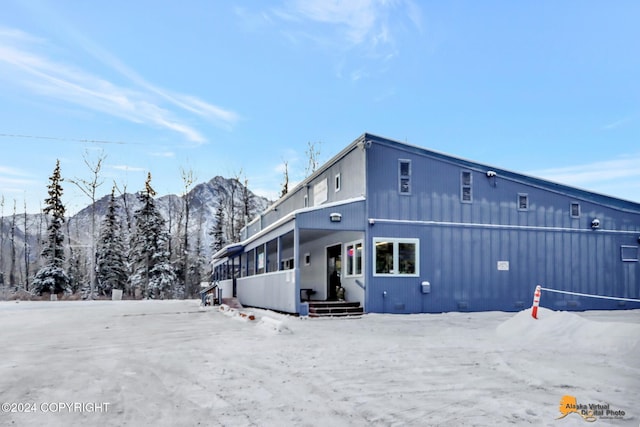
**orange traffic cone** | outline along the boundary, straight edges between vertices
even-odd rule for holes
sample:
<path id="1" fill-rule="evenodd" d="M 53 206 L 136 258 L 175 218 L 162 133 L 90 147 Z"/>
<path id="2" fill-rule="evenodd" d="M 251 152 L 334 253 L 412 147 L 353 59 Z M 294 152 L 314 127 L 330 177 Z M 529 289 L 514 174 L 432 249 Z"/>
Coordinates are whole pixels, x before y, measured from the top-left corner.
<path id="1" fill-rule="evenodd" d="M 542 286 L 538 285 L 535 290 L 533 301 L 532 312 L 532 317 L 537 320 L 537 315 L 541 294 L 541 287 Z"/>

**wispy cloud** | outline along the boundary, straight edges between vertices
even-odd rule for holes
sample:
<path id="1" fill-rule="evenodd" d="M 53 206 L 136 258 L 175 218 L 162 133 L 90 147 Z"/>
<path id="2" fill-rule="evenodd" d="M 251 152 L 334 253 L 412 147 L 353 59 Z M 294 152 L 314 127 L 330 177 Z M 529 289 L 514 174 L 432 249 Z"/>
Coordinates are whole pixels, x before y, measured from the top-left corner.
<path id="1" fill-rule="evenodd" d="M 153 156 L 156 157 L 171 158 L 175 157 L 175 152 L 169 151 L 157 151 L 159 152 L 154 152 L 150 153 L 152 157 Z"/>
<path id="2" fill-rule="evenodd" d="M 126 165 L 111 165 L 110 168 L 120 171 L 135 172 L 144 172 L 148 171 L 145 168 L 137 167 Z"/>
<path id="3" fill-rule="evenodd" d="M 628 123 L 632 122 L 636 116 L 631 115 L 633 116 L 628 116 L 618 120 L 612 122 L 605 125 L 601 127 L 601 130 L 611 130 L 616 129 L 627 124 Z"/>
<path id="4" fill-rule="evenodd" d="M 24 189 L 37 183 L 36 179 L 31 179 L 31 175 L 24 171 L 11 167 L 0 165 L 0 194 L 10 194 L 24 193 Z"/>
<path id="5" fill-rule="evenodd" d="M 588 189 L 640 201 L 640 188 L 633 183 L 640 182 L 640 152 L 622 157 L 579 165 L 533 171 L 529 174 L 552 181 Z"/>
<path id="6" fill-rule="evenodd" d="M 0 165 L 0 175 L 6 175 L 19 176 L 26 177 L 30 175 L 26 172 L 12 167 L 4 166 Z"/>
<path id="7" fill-rule="evenodd" d="M 417 4 L 409 0 L 402 1 L 376 0 L 352 0 L 346 1 L 332 0 L 292 0 L 286 2 L 283 6 L 272 10 L 271 14 L 278 20 L 289 24 L 294 28 L 285 32 L 290 39 L 296 39 L 290 35 L 294 32 L 307 39 L 316 40 L 318 44 L 332 48 L 347 49 L 359 48 L 364 49 L 366 56 L 381 59 L 390 58 L 396 56 L 396 49 L 395 30 L 404 25 L 403 22 L 408 20 L 415 29 L 421 30 L 422 21 L 420 9 Z M 309 22 L 330 27 L 327 31 L 312 34 L 308 27 Z"/>
<path id="8" fill-rule="evenodd" d="M 115 57 L 79 35 L 75 37 L 85 51 L 128 79 L 130 86 L 119 85 L 64 61 L 51 59 L 49 54 L 39 52 L 49 47 L 47 42 L 19 30 L 0 27 L 0 64 L 4 64 L 4 79 L 26 88 L 36 94 L 53 98 L 107 114 L 132 122 L 167 129 L 182 135 L 191 142 L 202 143 L 207 140 L 197 129 L 178 116 L 176 112 L 195 114 L 221 127 L 228 129 L 234 126 L 240 119 L 237 113 L 208 103 L 192 95 L 176 94 L 153 85 L 125 65 Z"/>

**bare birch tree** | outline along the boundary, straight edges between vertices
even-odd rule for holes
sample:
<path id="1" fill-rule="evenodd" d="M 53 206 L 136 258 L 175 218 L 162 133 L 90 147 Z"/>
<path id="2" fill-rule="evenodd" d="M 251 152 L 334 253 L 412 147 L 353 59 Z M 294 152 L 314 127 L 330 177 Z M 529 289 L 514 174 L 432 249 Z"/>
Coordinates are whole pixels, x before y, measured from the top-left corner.
<path id="1" fill-rule="evenodd" d="M 91 259 L 90 270 L 90 299 L 94 298 L 94 292 L 96 284 L 95 266 L 96 248 L 96 215 L 95 210 L 97 188 L 103 184 L 99 177 L 103 161 L 106 159 L 106 155 L 102 150 L 95 160 L 91 160 L 87 151 L 83 156 L 84 163 L 89 169 L 91 173 L 91 180 L 80 179 L 68 180 L 75 185 L 86 195 L 91 199 L 91 249 L 90 253 Z"/>
<path id="2" fill-rule="evenodd" d="M 307 149 L 305 153 L 308 161 L 306 171 L 306 175 L 307 177 L 311 175 L 316 171 L 320 161 L 320 148 L 321 142 L 308 142 Z"/>
<path id="3" fill-rule="evenodd" d="M 289 191 L 289 178 L 288 165 L 288 161 L 284 160 L 283 161 L 283 181 L 281 190 L 280 197 L 284 197 Z"/>
<path id="4" fill-rule="evenodd" d="M 29 252 L 28 237 L 27 239 L 28 233 L 28 222 L 26 198 L 24 204 L 24 272 L 25 276 L 24 281 L 24 287 L 25 291 L 29 292 Z"/>

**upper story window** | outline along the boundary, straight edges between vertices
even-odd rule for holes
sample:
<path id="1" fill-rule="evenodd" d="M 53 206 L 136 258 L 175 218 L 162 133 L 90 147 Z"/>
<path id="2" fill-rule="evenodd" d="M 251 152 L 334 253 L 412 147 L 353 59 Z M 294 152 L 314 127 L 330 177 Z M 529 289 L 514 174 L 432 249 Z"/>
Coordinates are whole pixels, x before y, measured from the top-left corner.
<path id="1" fill-rule="evenodd" d="M 518 196 L 518 210 L 523 211 L 525 211 L 529 209 L 529 203 L 528 194 L 519 193 Z"/>
<path id="2" fill-rule="evenodd" d="M 335 192 L 336 192 L 340 191 L 341 187 L 341 174 L 336 174 L 335 177 L 334 181 L 335 187 L 334 186 Z"/>
<path id="3" fill-rule="evenodd" d="M 462 171 L 460 176 L 461 180 L 461 201 L 467 203 L 471 203 L 473 199 L 472 188 L 472 176 L 471 171 Z"/>
<path id="4" fill-rule="evenodd" d="M 419 276 L 419 239 L 373 238 L 373 256 L 375 268 L 374 275 Z"/>
<path id="5" fill-rule="evenodd" d="M 304 208 L 309 207 L 309 200 L 308 195 L 304 195 Z"/>
<path id="6" fill-rule="evenodd" d="M 398 163 L 398 167 L 399 193 L 407 195 L 411 193 L 411 160 L 406 160 L 400 159 Z"/>
<path id="7" fill-rule="evenodd" d="M 570 214 L 572 218 L 579 218 L 580 216 L 580 204 L 576 202 L 571 202 L 570 209 Z"/>

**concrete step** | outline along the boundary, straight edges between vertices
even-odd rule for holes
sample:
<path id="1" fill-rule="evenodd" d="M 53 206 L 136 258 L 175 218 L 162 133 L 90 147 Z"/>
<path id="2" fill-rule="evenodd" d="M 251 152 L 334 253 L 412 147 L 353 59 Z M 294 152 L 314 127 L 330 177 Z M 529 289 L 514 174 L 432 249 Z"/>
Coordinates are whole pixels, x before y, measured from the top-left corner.
<path id="1" fill-rule="evenodd" d="M 360 316 L 365 312 L 358 302 L 331 301 L 316 301 L 312 302 L 309 302 L 309 317 L 337 317 L 356 316 Z"/>

